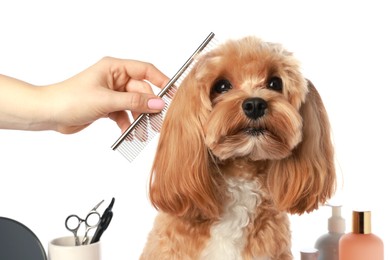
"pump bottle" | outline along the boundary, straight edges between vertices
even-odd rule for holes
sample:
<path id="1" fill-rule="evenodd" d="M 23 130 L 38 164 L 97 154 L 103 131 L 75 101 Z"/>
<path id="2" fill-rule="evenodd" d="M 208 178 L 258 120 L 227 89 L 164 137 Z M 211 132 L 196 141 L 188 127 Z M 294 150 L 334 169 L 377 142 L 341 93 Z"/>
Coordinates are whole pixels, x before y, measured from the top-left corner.
<path id="1" fill-rule="evenodd" d="M 340 260 L 384 260 L 384 248 L 383 241 L 377 236 L 371 233 L 371 211 L 353 211 L 353 225 L 352 232 L 342 236 L 339 242 L 339 252 Z"/>
<path id="2" fill-rule="evenodd" d="M 328 233 L 323 235 L 318 238 L 315 244 L 315 248 L 318 249 L 319 255 L 317 260 L 339 260 L 339 240 L 345 233 L 345 220 L 341 214 L 341 205 L 326 205 L 332 207 L 332 214 L 328 221 Z"/>

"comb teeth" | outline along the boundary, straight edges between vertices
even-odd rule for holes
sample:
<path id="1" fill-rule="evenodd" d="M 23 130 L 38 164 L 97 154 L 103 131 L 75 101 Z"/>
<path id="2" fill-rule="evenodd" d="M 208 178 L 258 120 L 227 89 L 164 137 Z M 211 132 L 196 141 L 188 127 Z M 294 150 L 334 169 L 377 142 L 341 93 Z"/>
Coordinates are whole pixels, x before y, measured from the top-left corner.
<path id="1" fill-rule="evenodd" d="M 172 89 L 168 89 L 166 93 L 162 98 L 165 102 L 165 106 L 161 112 L 157 114 L 141 114 L 140 117 L 142 117 L 134 127 L 128 133 L 124 138 L 122 142 L 117 146 L 116 150 L 120 152 L 125 158 L 131 162 L 135 159 L 154 137 L 160 132 L 162 125 L 164 119 L 170 103 L 172 99 L 174 94 Z"/>
<path id="2" fill-rule="evenodd" d="M 160 113 L 156 114 L 141 114 L 130 126 L 112 146 L 112 149 L 118 151 L 131 163 L 138 155 L 161 130 L 162 124 L 169 106 L 175 94 L 177 89 L 181 84 L 183 80 L 189 73 L 196 63 L 195 57 L 202 52 L 206 52 L 213 48 L 216 44 L 214 37 L 214 33 L 210 33 L 208 36 L 182 67 L 161 91 L 158 96 L 162 98 L 166 105 Z"/>

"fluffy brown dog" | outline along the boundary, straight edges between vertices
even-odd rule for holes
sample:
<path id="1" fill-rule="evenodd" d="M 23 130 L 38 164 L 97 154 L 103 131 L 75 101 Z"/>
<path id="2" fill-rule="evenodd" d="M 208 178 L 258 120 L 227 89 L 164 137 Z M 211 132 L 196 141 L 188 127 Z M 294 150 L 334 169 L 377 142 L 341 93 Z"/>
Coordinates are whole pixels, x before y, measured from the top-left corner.
<path id="1" fill-rule="evenodd" d="M 279 260 L 292 259 L 288 213 L 299 214 L 312 211 L 331 197 L 335 188 L 335 173 L 329 123 L 326 111 L 319 95 L 314 87 L 300 72 L 297 60 L 280 45 L 262 41 L 255 37 L 247 37 L 239 40 L 230 40 L 200 57 L 195 66 L 183 81 L 172 101 L 164 121 L 151 176 L 150 189 L 151 202 L 159 211 L 154 227 L 150 234 L 141 259 L 193 260 L 197 259 L 224 260 L 255 259 Z"/>

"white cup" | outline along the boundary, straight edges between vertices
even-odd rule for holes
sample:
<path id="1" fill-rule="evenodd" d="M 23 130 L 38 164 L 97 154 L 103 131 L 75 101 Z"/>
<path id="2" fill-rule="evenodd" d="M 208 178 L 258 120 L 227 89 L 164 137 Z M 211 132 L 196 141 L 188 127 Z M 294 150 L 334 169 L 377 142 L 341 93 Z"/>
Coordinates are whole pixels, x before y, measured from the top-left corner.
<path id="1" fill-rule="evenodd" d="M 97 243 L 75 246 L 75 239 L 73 235 L 68 237 L 63 237 L 57 238 L 49 242 L 48 249 L 48 260 L 101 260 L 101 255 L 100 242 L 95 242 Z M 83 240 L 81 236 L 80 241 Z"/>

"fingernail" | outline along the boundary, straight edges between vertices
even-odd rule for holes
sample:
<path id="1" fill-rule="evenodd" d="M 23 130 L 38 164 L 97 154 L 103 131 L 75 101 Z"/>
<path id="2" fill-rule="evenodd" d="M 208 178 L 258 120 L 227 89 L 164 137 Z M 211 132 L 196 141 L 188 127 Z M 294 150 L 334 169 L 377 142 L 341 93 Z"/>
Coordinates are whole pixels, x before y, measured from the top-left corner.
<path id="1" fill-rule="evenodd" d="M 148 100 L 148 107 L 149 109 L 162 110 L 164 108 L 165 104 L 165 102 L 161 99 L 154 98 L 156 99 L 152 99 Z"/>

